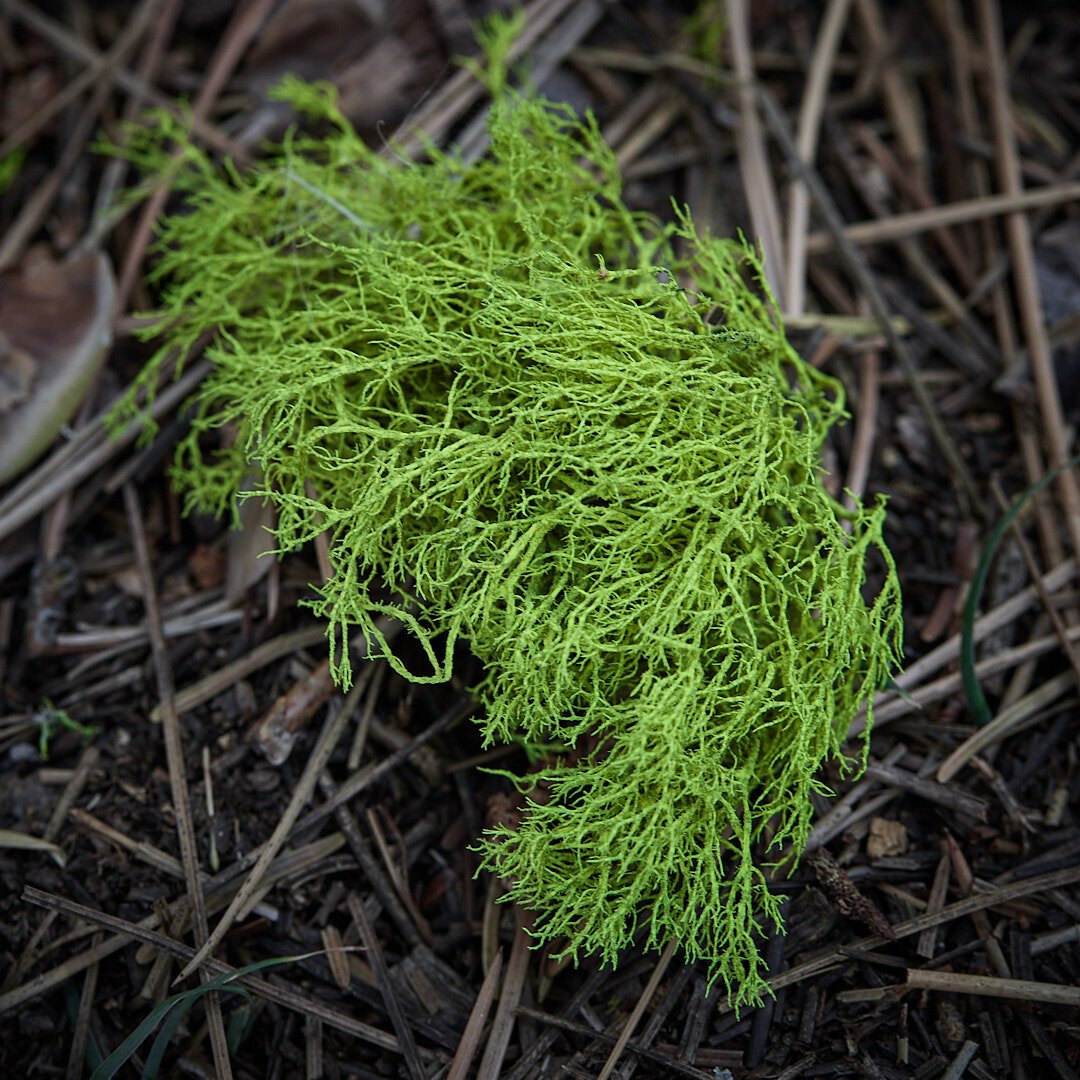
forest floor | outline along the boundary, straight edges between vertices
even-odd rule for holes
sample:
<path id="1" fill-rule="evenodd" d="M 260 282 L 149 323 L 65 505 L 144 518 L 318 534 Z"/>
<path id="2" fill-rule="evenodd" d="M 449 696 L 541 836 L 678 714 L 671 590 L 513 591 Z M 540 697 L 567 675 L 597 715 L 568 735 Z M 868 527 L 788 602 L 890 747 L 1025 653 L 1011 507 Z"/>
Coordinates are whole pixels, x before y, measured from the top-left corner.
<path id="1" fill-rule="evenodd" d="M 370 145 L 408 148 L 416 131 L 446 147 L 475 141 L 486 92 L 456 59 L 477 54 L 472 25 L 494 7 L 480 0 L 64 0 L 0 0 L 0 465 L 26 445 L 35 396 L 56 399 L 45 368 L 78 363 L 111 333 L 109 356 L 55 442 L 8 478 L 0 508 L 0 1077 L 85 1077 L 145 1019 L 193 953 L 192 919 L 212 929 L 243 885 L 249 898 L 205 972 L 306 955 L 245 976 L 251 995 L 202 996 L 174 1029 L 156 1075 L 195 1077 L 660 1077 L 1075 1078 L 1080 1075 L 1079 492 L 1073 474 L 1060 472 L 1001 538 L 971 629 L 988 724 L 961 672 L 965 603 L 1002 508 L 1071 456 L 1080 407 L 1080 16 L 1075 5 L 942 0 L 688 3 L 546 0 L 528 2 L 518 64 L 545 96 L 593 110 L 620 163 L 628 205 L 668 218 L 673 197 L 715 235 L 754 238 L 800 354 L 845 384 L 852 420 L 829 435 L 822 479 L 834 494 L 888 495 L 887 537 L 904 591 L 904 670 L 877 697 L 867 771 L 854 780 L 830 766 L 807 855 L 776 887 L 786 895 L 786 932 L 761 941 L 774 999 L 740 1014 L 679 952 L 629 949 L 614 969 L 529 948 L 529 913 L 498 902 L 501 883 L 477 870 L 473 848 L 506 782 L 483 767 L 525 768 L 516 749 L 484 750 L 469 717 L 478 668 L 465 653 L 450 684 L 413 686 L 377 661 L 340 744 L 319 746 L 319 731 L 343 706 L 327 673 L 325 631 L 299 603 L 321 576 L 320 549 L 265 560 L 259 520 L 238 531 L 205 516 L 185 517 L 166 468 L 186 421 L 179 407 L 206 369 L 197 362 L 157 399 L 160 431 L 150 444 L 105 435 L 101 414 L 134 379 L 153 346 L 134 335 L 154 303 L 152 225 L 178 198 L 120 199 L 139 177 L 95 148 L 149 108 L 186 105 L 195 140 L 216 155 L 250 162 L 290 119 L 266 92 L 288 72 L 336 83 L 344 112 Z M 148 1040 L 119 1075 L 147 1062 Z"/>

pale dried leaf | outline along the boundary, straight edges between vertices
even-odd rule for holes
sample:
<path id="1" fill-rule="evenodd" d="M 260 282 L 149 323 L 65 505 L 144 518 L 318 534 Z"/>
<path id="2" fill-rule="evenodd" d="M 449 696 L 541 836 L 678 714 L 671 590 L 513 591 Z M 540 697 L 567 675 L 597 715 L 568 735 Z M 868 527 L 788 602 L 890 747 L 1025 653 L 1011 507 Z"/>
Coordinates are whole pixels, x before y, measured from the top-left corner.
<path id="1" fill-rule="evenodd" d="M 0 484 L 12 479 L 43 453 L 75 412 L 98 371 L 111 340 L 111 322 L 115 286 L 110 266 L 104 254 L 96 253 L 59 263 L 46 254 L 29 255 L 20 268 L 0 277 L 0 415 Z"/>
<path id="2" fill-rule="evenodd" d="M 47 853 L 62 869 L 66 863 L 66 854 L 58 845 L 31 835 L 7 829 L 0 829 L 0 848 L 7 849 L 39 851 Z"/>

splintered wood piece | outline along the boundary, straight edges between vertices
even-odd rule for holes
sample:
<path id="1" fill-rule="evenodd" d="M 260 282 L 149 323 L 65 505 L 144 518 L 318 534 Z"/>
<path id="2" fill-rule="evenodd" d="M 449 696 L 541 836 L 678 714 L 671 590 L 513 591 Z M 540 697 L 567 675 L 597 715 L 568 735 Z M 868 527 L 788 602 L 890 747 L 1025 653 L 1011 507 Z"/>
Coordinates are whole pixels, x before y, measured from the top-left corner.
<path id="1" fill-rule="evenodd" d="M 859 921 L 888 940 L 895 940 L 894 931 L 883 914 L 858 888 L 846 872 L 826 849 L 820 848 L 806 856 L 806 860 L 814 871 L 817 880 L 837 905 L 842 914 Z"/>

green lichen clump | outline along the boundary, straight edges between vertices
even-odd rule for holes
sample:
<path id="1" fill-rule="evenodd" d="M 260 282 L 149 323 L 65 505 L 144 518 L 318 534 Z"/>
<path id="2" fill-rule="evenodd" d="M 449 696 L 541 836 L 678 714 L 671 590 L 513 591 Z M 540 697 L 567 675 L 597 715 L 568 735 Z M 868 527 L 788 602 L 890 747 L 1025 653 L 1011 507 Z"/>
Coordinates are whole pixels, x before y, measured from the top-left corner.
<path id="1" fill-rule="evenodd" d="M 666 227 L 632 213 L 623 205 L 618 170 L 593 121 L 552 103 L 504 93 L 491 114 L 489 155 L 468 167 L 433 148 L 422 166 L 386 159 L 365 148 L 321 91 L 292 83 L 288 98 L 331 123 L 329 136 L 290 138 L 250 173 L 220 172 L 187 143 L 179 179 L 188 206 L 164 223 L 157 266 L 168 324 L 165 347 L 188 349 L 207 328 L 218 329 L 192 432 L 180 449 L 176 474 L 192 505 L 224 512 L 251 481 L 276 507 L 281 551 L 327 533 L 335 572 L 313 607 L 329 624 L 335 676 L 349 682 L 347 634 L 361 632 L 398 672 L 419 683 L 449 679 L 459 639 L 485 663 L 483 737 L 570 749 L 518 783 L 535 793 L 517 830 L 495 829 L 483 840 L 484 864 L 512 882 L 512 895 L 537 913 L 537 937 L 611 960 L 646 926 L 650 947 L 675 938 L 690 958 L 703 957 L 739 1003 L 761 996 L 758 924 L 779 914 L 759 862 L 762 849 L 799 851 L 806 839 L 819 766 L 838 751 L 851 717 L 895 662 L 900 600 L 878 508 L 845 515 L 819 484 L 821 442 L 843 410 L 839 386 L 798 359 L 777 325 L 755 255 L 742 244 L 699 236 L 685 211 Z M 375 624 L 387 612 L 401 619 L 427 659 L 411 671 Z M 143 135 L 127 152 L 149 167 L 165 167 L 167 127 Z M 880 553 L 885 582 L 871 602 L 861 596 L 870 549 Z"/>

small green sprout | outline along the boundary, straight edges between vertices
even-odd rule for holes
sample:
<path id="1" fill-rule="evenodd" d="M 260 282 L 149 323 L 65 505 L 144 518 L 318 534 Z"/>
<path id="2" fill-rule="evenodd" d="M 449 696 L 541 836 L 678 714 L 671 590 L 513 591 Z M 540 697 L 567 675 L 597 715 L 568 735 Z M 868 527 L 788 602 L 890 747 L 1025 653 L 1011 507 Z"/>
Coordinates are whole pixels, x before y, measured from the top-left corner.
<path id="1" fill-rule="evenodd" d="M 274 503 L 281 552 L 327 534 L 335 573 L 311 606 L 328 622 L 334 676 L 349 684 L 348 635 L 359 632 L 403 677 L 425 684 L 451 678 L 456 643 L 467 641 L 488 672 L 480 688 L 485 741 L 562 748 L 517 782 L 525 804 L 520 827 L 492 829 L 483 841 L 483 865 L 512 882 L 511 896 L 537 912 L 536 938 L 613 961 L 645 925 L 649 948 L 674 940 L 724 982 L 737 1005 L 761 999 L 760 926 L 780 917 L 762 857 L 781 858 L 805 845 L 821 763 L 839 755 L 850 720 L 897 663 L 900 611 L 895 569 L 882 539 L 883 507 L 845 512 L 820 486 L 822 441 L 844 414 L 841 386 L 802 361 L 786 341 L 753 249 L 699 234 L 685 208 L 664 225 L 625 207 L 618 168 L 593 119 L 551 102 L 503 92 L 492 107 L 489 155 L 469 166 L 432 147 L 426 164 L 408 166 L 375 154 L 350 130 L 325 90 L 291 81 L 281 95 L 323 123 L 321 136 L 294 134 L 249 173 L 216 169 L 170 120 L 132 134 L 127 153 L 149 169 L 174 167 L 177 143 L 187 167 L 176 176 L 188 207 L 165 221 L 157 254 L 166 340 L 141 380 L 149 388 L 170 351 L 189 352 L 208 328 L 219 330 L 190 436 L 181 445 L 174 473 L 190 506 L 227 513 L 257 467 L 256 495 Z M 425 659 L 413 669 L 378 627 L 385 615 L 401 620 Z M 878 565 L 877 596 L 863 597 L 869 559 Z"/>
<path id="2" fill-rule="evenodd" d="M 0 158 L 0 195 L 5 194 L 18 177 L 22 169 L 26 155 L 25 148 L 18 148 Z"/>
<path id="3" fill-rule="evenodd" d="M 50 744 L 58 730 L 66 729 L 76 732 L 88 741 L 99 733 L 101 727 L 94 725 L 85 725 L 71 718 L 65 710 L 58 708 L 48 699 L 44 699 L 39 707 L 32 715 L 32 723 L 38 727 L 38 751 L 41 762 L 48 761 Z"/>

